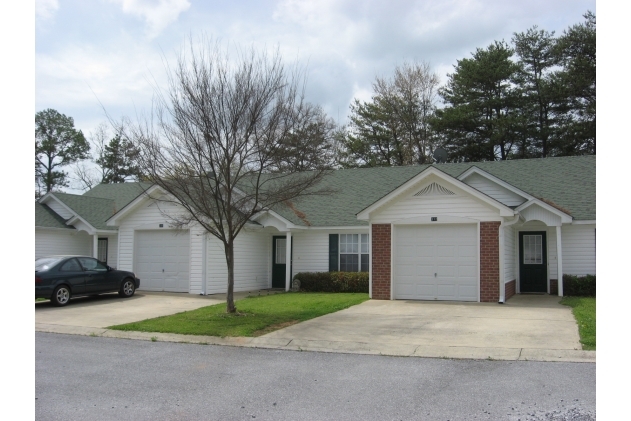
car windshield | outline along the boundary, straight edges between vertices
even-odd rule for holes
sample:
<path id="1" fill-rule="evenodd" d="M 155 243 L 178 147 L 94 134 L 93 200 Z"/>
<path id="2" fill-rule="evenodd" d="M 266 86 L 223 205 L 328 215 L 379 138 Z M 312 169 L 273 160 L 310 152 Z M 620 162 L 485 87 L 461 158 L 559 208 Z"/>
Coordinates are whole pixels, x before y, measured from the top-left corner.
<path id="1" fill-rule="evenodd" d="M 63 260 L 60 258 L 40 258 L 35 260 L 35 270 L 36 272 L 40 271 L 44 271 L 48 270 L 54 266 L 60 261 Z"/>

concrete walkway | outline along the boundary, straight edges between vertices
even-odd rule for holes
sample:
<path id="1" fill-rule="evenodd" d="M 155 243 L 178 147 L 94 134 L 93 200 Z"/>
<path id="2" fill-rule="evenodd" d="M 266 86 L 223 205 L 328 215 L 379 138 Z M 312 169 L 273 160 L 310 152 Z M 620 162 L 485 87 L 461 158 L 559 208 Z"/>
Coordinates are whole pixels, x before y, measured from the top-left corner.
<path id="1" fill-rule="evenodd" d="M 595 351 L 582 351 L 575 321 L 569 307 L 558 304 L 559 297 L 544 295 L 517 295 L 502 305 L 494 303 L 473 303 L 370 300 L 354 307 L 310 320 L 255 338 L 238 337 L 230 338 L 143 332 L 127 332 L 104 329 L 108 326 L 189 310 L 226 301 L 224 296 L 199 296 L 180 294 L 138 292 L 132 299 L 124 300 L 114 296 L 90 298 L 84 303 L 73 302 L 66 308 L 56 308 L 36 303 L 36 331 L 121 338 L 308 351 L 447 358 L 581 362 L 596 362 Z M 236 298 L 249 295 L 241 292 Z"/>

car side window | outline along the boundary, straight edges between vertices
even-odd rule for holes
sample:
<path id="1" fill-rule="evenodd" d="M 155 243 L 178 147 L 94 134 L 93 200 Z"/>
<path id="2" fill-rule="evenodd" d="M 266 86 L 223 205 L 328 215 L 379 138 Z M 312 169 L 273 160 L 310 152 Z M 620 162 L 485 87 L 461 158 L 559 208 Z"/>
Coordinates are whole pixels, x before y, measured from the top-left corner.
<path id="1" fill-rule="evenodd" d="M 72 272 L 83 271 L 83 269 L 79 263 L 76 259 L 71 259 L 64 263 L 59 270 L 65 272 Z"/>
<path id="2" fill-rule="evenodd" d="M 79 258 L 79 260 L 81 264 L 85 270 L 101 271 L 105 272 L 107 271 L 107 267 L 97 260 L 92 258 Z"/>

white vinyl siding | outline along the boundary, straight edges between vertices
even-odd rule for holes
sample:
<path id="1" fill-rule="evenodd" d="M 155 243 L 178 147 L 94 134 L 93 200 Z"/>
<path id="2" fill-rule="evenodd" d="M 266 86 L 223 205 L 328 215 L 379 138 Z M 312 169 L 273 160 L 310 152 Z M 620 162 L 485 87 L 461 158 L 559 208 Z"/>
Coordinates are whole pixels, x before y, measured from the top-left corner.
<path id="1" fill-rule="evenodd" d="M 371 223 L 387 223 L 401 219 L 423 216 L 434 216 L 447 215 L 481 220 L 497 218 L 499 214 L 498 210 L 455 187 L 433 177 L 429 177 L 425 182 L 409 189 L 407 194 L 397 201 L 388 204 L 371 216 Z M 414 196 L 414 194 L 435 181 L 438 184 L 456 193 L 456 195 Z"/>
<path id="2" fill-rule="evenodd" d="M 325 231 L 311 231 L 307 232 L 298 232 L 292 235 L 293 249 L 293 274 L 304 272 L 325 272 L 329 270 L 329 232 Z"/>
<path id="3" fill-rule="evenodd" d="M 561 217 L 540 206 L 536 204 L 533 204 L 519 212 L 526 221 L 541 221 L 548 225 L 553 227 L 561 224 Z"/>
<path id="4" fill-rule="evenodd" d="M 509 282 L 516 279 L 515 268 L 516 267 L 515 262 L 515 230 L 513 226 L 505 226 L 504 229 L 504 266 L 505 270 L 504 275 L 505 282 Z"/>
<path id="5" fill-rule="evenodd" d="M 92 245 L 93 237 L 84 232 L 79 232 L 69 229 L 49 230 L 36 228 L 35 233 L 35 258 L 43 257 L 53 255 L 61 255 L 65 254 L 78 255 L 92 255 Z"/>
<path id="6" fill-rule="evenodd" d="M 70 219 L 70 218 L 75 215 L 69 211 L 56 200 L 51 198 L 46 203 L 47 206 L 60 216 L 66 220 Z"/>
<path id="7" fill-rule="evenodd" d="M 478 174 L 472 174 L 463 181 L 463 182 L 502 203 L 508 206 L 518 206 L 526 201 L 523 197 L 500 185 L 489 179 Z"/>
<path id="8" fill-rule="evenodd" d="M 234 253 L 235 258 L 234 267 L 234 292 L 262 289 L 270 287 L 272 237 L 269 233 L 252 231 L 243 231 L 236 237 Z M 208 235 L 207 246 L 207 258 L 206 271 L 207 275 L 206 294 L 226 293 L 227 288 L 227 267 L 223 243 L 213 236 Z"/>
<path id="9" fill-rule="evenodd" d="M 595 225 L 563 225 L 562 231 L 563 270 L 564 274 L 579 275 L 596 274 L 596 226 Z"/>

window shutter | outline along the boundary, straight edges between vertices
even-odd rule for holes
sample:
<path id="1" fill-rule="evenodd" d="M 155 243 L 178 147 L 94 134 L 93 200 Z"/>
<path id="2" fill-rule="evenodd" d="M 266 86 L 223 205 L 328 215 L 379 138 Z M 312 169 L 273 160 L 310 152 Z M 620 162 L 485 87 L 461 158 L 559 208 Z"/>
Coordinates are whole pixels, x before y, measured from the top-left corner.
<path id="1" fill-rule="evenodd" d="M 338 234 L 329 234 L 329 271 L 338 271 L 339 269 L 338 265 L 339 245 Z"/>

